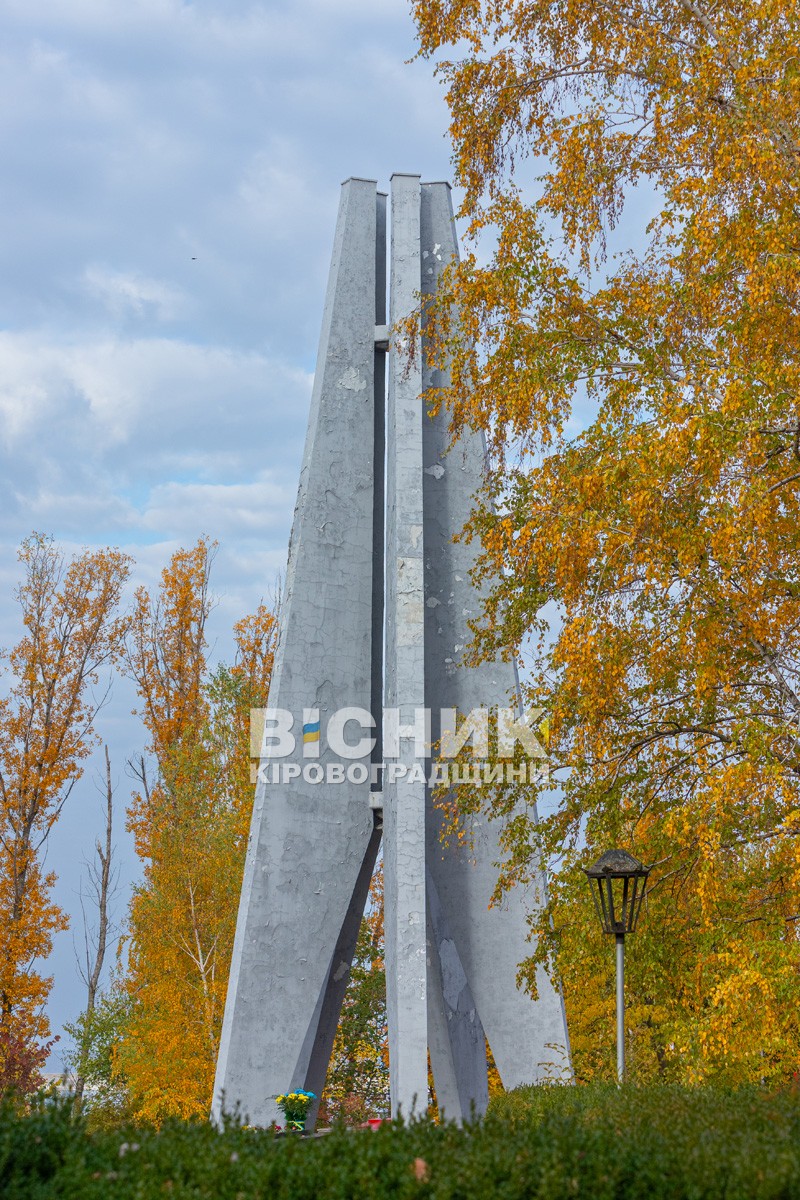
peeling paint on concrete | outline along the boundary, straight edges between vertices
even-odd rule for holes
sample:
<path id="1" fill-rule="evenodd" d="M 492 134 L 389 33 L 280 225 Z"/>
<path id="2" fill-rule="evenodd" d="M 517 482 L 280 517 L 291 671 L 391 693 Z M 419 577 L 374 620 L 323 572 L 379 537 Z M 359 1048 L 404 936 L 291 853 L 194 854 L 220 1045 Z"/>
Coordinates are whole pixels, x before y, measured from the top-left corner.
<path id="1" fill-rule="evenodd" d="M 367 389 L 367 379 L 362 377 L 359 372 L 355 367 L 348 367 L 338 382 L 338 387 L 358 393 Z"/>
<path id="2" fill-rule="evenodd" d="M 230 1111 L 237 1103 L 250 1123 L 266 1126 L 280 1115 L 271 1097 L 293 1086 L 321 1092 L 328 1057 L 371 870 L 363 871 L 377 851 L 368 784 L 343 787 L 308 784 L 300 778 L 290 786 L 257 785 L 214 1090 L 214 1113 L 219 1116 L 222 1091 Z M 322 714 L 347 705 L 369 708 L 372 702 L 373 492 L 372 416 L 342 392 L 374 398 L 376 302 L 376 241 L 382 202 L 373 183 L 349 180 L 342 189 L 308 429 L 281 610 L 281 628 L 270 692 L 270 703 L 299 715 L 314 697 Z"/>

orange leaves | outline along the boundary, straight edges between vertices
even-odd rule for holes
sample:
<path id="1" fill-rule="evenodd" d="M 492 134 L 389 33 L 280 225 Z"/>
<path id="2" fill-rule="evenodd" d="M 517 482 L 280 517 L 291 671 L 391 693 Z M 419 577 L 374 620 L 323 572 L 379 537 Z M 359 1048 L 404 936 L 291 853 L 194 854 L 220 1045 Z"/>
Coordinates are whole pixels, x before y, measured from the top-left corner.
<path id="1" fill-rule="evenodd" d="M 237 647 L 236 661 L 232 669 L 232 674 L 243 680 L 254 697 L 253 705 L 266 703 L 265 683 L 271 675 L 278 630 L 278 615 L 262 603 L 254 614 L 242 619 L 233 626 Z"/>
<path id="2" fill-rule="evenodd" d="M 30 826 L 30 837 L 46 834 L 60 791 L 80 774 L 76 763 L 88 754 L 91 746 L 86 734 L 97 704 L 87 698 L 87 685 L 96 682 L 98 671 L 116 661 L 126 624 L 117 614 L 121 590 L 129 571 L 129 559 L 115 551 L 85 552 L 68 564 L 52 542 L 36 534 L 23 543 L 19 556 L 27 575 L 17 593 L 27 634 L 7 657 L 15 682 L 1 707 L 6 733 L 0 748 L 0 769 L 6 782 L 7 809 L 19 826 Z"/>
<path id="3" fill-rule="evenodd" d="M 50 952 L 53 933 L 67 927 L 66 917 L 50 898 L 55 876 L 42 870 L 42 848 L 81 771 L 81 761 L 91 752 L 92 723 L 99 704 L 90 687 L 120 655 L 126 622 L 118 613 L 121 591 L 129 571 L 129 560 L 116 550 L 84 551 L 68 562 L 50 539 L 35 533 L 22 544 L 18 557 L 25 573 L 17 592 L 26 634 L 7 656 L 12 685 L 0 705 L 0 1025 L 15 1041 L 46 1038 L 49 1026 L 42 1012 L 52 981 L 39 975 L 36 964 Z"/>
<path id="4" fill-rule="evenodd" d="M 472 232 L 497 241 L 488 266 L 469 256 L 449 273 L 428 318 L 436 364 L 453 361 L 451 384 L 438 398 L 450 409 L 455 436 L 466 427 L 484 430 L 494 458 L 468 530 L 481 539 L 485 610 L 475 628 L 477 657 L 523 647 L 528 657 L 530 703 L 546 703 L 552 719 L 551 777 L 560 783 L 538 825 L 508 822 L 503 885 L 535 877 L 538 848 L 557 866 L 532 961 L 557 964 L 565 988 L 579 1074 L 613 1069 L 597 1047 L 612 994 L 611 961 L 575 872 L 581 857 L 618 841 L 654 867 L 649 906 L 631 951 L 632 1057 L 638 1071 L 693 1077 L 780 1078 L 800 1051 L 798 1026 L 800 847 L 794 816 L 800 806 L 800 218 L 800 73 L 792 66 L 800 16 L 789 0 L 758 4 L 638 4 L 501 0 L 464 6 L 427 0 L 414 6 L 424 54 L 459 53 L 461 36 L 472 45 L 468 56 L 443 64 L 464 216 Z M 627 221 L 622 255 L 606 260 L 606 239 L 623 212 Z M 512 810 L 514 796 L 483 797 L 500 818 Z M 518 165 L 533 159 L 537 176 L 524 188 Z"/>
<path id="5" fill-rule="evenodd" d="M 144 881 L 134 894 L 129 915 L 129 966 L 125 984 L 132 1004 L 118 1055 L 118 1068 L 127 1080 L 136 1113 L 156 1122 L 168 1116 L 206 1117 L 209 1107 L 226 991 L 252 797 L 249 768 L 249 709 L 265 705 L 277 629 L 276 616 L 264 606 L 236 625 L 237 659 L 234 666 L 210 671 L 206 660 L 205 625 L 210 609 L 209 580 L 213 547 L 203 538 L 191 551 L 179 551 L 164 570 L 157 596 L 138 591 L 127 667 L 136 680 L 155 763 L 154 771 L 141 767 L 142 790 L 133 798 L 128 817 L 140 856 L 145 860 Z"/>
<path id="6" fill-rule="evenodd" d="M 138 588 L 127 659 L 128 669 L 135 681 L 144 705 L 142 716 L 153 741 L 153 751 L 158 757 L 202 716 L 201 681 L 205 663 L 205 627 L 211 604 L 208 592 L 209 575 L 216 545 L 201 537 L 194 549 L 178 551 L 163 572 L 159 597 L 154 602 L 143 588 Z"/>

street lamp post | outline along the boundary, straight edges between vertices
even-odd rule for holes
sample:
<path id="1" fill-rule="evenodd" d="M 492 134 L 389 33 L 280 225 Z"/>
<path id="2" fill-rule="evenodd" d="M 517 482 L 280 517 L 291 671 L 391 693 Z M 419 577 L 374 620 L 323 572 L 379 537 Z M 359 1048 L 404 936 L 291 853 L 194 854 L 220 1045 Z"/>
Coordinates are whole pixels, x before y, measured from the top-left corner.
<path id="1" fill-rule="evenodd" d="M 623 1082 L 625 1075 L 624 951 L 625 935 L 635 931 L 644 895 L 649 869 L 624 850 L 607 850 L 590 869 L 584 869 L 589 882 L 597 913 L 604 932 L 616 936 L 616 1006 L 617 1028 L 617 1072 L 619 1083 Z"/>

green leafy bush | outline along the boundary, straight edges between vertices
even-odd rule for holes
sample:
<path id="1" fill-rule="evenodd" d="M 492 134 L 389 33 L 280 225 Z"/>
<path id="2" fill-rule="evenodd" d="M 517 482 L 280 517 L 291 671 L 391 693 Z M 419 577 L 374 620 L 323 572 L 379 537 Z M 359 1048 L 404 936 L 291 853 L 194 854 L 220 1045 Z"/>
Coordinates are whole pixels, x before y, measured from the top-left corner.
<path id="1" fill-rule="evenodd" d="M 800 1200 L 800 1096 L 795 1092 L 774 1093 L 753 1089 L 729 1092 L 708 1088 L 549 1087 L 524 1089 L 496 1098 L 485 1120 L 462 1129 L 425 1122 L 382 1126 L 376 1133 L 339 1128 L 317 1139 L 293 1135 L 279 1137 L 229 1121 L 222 1132 L 203 1122 L 173 1122 L 163 1126 L 87 1131 L 84 1121 L 72 1119 L 69 1101 L 40 1099 L 25 1113 L 7 1103 L 0 1111 L 0 1195 L 5 1200 L 153 1200 L 167 1196 L 182 1200 L 385 1200 L 426 1197 L 436 1200 L 562 1200 L 569 1197 L 635 1200 Z"/>

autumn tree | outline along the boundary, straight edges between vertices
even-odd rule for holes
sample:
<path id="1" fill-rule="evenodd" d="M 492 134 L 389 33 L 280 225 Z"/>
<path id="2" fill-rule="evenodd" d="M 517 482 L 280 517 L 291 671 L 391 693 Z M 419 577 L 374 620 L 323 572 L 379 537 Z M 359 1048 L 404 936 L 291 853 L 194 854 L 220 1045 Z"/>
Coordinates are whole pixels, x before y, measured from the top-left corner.
<path id="1" fill-rule="evenodd" d="M 92 1035 L 97 1026 L 95 1010 L 101 997 L 101 981 L 108 951 L 115 932 L 111 910 L 118 875 L 113 866 L 114 792 L 109 751 L 106 744 L 104 748 L 105 769 L 104 790 L 105 826 L 103 838 L 95 841 L 95 858 L 87 863 L 86 879 L 87 893 L 81 885 L 80 898 L 83 921 L 83 953 L 78 955 L 78 972 L 86 988 L 86 1004 L 76 1023 L 66 1025 L 65 1030 L 74 1040 L 73 1050 L 64 1056 L 65 1069 L 74 1076 L 74 1102 L 76 1114 L 81 1111 L 90 1069 Z M 86 911 L 87 901 L 91 909 L 90 915 Z"/>
<path id="2" fill-rule="evenodd" d="M 53 980 L 41 973 L 41 965 L 51 951 L 53 934 L 68 927 L 67 916 L 51 897 L 56 875 L 44 867 L 44 852 L 49 835 L 82 772 L 82 764 L 94 745 L 93 723 L 104 696 L 99 677 L 119 655 L 126 623 L 118 612 L 121 592 L 129 571 L 129 560 L 116 550 L 84 551 L 68 561 L 52 540 L 35 533 L 23 543 L 18 555 L 25 576 L 16 593 L 26 631 L 20 643 L 3 655 L 9 685 L 0 703 L 0 1057 L 0 1077 L 25 1087 L 36 1078 L 25 1064 L 41 1058 L 40 1046 L 50 1033 L 44 1006 Z"/>
<path id="3" fill-rule="evenodd" d="M 79 1102 L 89 1129 L 116 1127 L 134 1116 L 128 1083 L 120 1062 L 120 1052 L 131 1018 L 131 999 L 121 971 L 116 969 L 107 985 L 96 993 L 91 1007 L 86 1006 L 75 1022 L 65 1024 L 65 1030 L 73 1040 L 73 1048 L 64 1056 L 65 1068 L 84 1080 Z"/>
<path id="4" fill-rule="evenodd" d="M 372 1117 L 386 1117 L 389 1111 L 389 1081 L 388 1036 L 384 953 L 383 868 L 380 862 L 371 882 L 367 907 L 360 927 L 353 963 L 334 1042 L 319 1118 L 322 1124 L 337 1120 L 350 1124 L 360 1124 Z"/>
<path id="5" fill-rule="evenodd" d="M 611 955 L 595 925 L 578 865 L 617 842 L 654 865 L 646 911 L 630 957 L 632 1070 L 686 1078 L 777 1079 L 797 1067 L 800 988 L 800 741 L 800 66 L 797 59 L 800 12 L 789 0 L 612 0 L 600 6 L 587 0 L 416 0 L 421 53 L 434 59 L 446 84 L 456 168 L 469 235 L 494 245 L 488 263 L 473 251 L 448 275 L 428 320 L 438 364 L 452 360 L 452 385 L 430 399 L 449 406 L 455 427 L 484 430 L 492 461 L 466 535 L 481 540 L 479 575 L 489 590 L 484 615 L 475 628 L 474 657 L 515 650 L 527 661 L 527 702 L 550 710 L 551 796 L 537 826 L 530 792 L 461 793 L 460 812 L 485 804 L 504 822 L 508 857 L 500 887 L 533 877 L 542 852 L 555 872 L 532 958 L 556 968 L 564 984 L 579 1077 L 610 1071 Z"/>
<path id="6" fill-rule="evenodd" d="M 159 594 L 153 599 L 144 587 L 137 588 L 133 618 L 128 642 L 127 669 L 136 684 L 142 703 L 141 717 L 151 739 L 150 748 L 158 770 L 166 762 L 174 746 L 187 738 L 208 713 L 202 686 L 206 670 L 206 623 L 210 613 L 209 578 L 216 545 L 202 538 L 193 549 L 178 551 L 162 574 Z M 143 793 L 135 807 L 135 815 L 142 811 L 145 827 L 149 786 L 146 776 L 142 781 Z M 147 851 L 143 843 L 139 852 Z"/>
<path id="7" fill-rule="evenodd" d="M 135 1111 L 144 1118 L 207 1116 L 210 1104 L 252 804 L 249 747 L 249 709 L 266 703 L 276 628 L 275 615 L 264 606 L 235 626 L 236 662 L 211 672 L 207 663 L 205 628 L 210 609 L 209 579 L 214 546 L 203 538 L 191 551 L 178 551 L 164 571 L 157 596 L 139 590 L 129 644 L 128 666 L 142 699 L 142 716 L 149 734 L 152 769 L 144 758 L 138 768 L 141 786 L 130 807 L 129 820 L 144 867 L 144 881 L 135 889 L 129 919 L 127 988 L 131 1006 L 116 1062 L 127 1081 Z"/>

